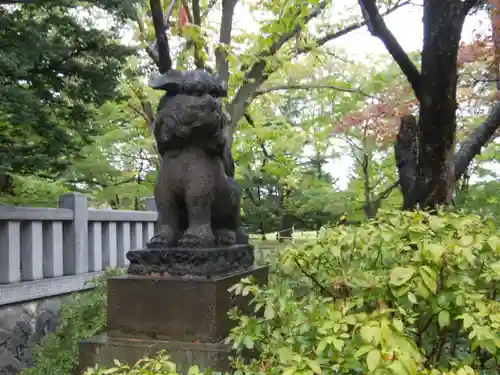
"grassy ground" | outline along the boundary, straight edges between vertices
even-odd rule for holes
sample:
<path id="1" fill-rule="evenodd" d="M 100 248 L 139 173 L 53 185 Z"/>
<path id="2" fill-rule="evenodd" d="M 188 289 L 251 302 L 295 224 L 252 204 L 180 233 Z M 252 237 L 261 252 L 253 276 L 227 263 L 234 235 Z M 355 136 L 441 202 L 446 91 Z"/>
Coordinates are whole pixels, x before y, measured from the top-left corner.
<path id="1" fill-rule="evenodd" d="M 293 236 L 293 241 L 307 240 L 311 240 L 316 238 L 316 231 L 294 231 Z M 267 240 L 266 241 L 262 241 L 262 235 L 260 234 L 250 234 L 250 237 L 252 241 L 272 242 L 272 241 L 276 242 L 276 236 L 277 232 L 270 232 L 265 234 L 265 236 Z"/>
<path id="2" fill-rule="evenodd" d="M 293 235 L 293 240 L 286 240 L 281 243 L 276 239 L 276 232 L 266 233 L 266 240 L 262 240 L 262 235 L 257 234 L 255 235 L 250 235 L 250 241 L 255 247 L 256 264 L 264 264 L 268 262 L 269 257 L 271 257 L 277 252 L 293 244 L 298 244 L 316 239 L 316 231 L 296 231 Z"/>

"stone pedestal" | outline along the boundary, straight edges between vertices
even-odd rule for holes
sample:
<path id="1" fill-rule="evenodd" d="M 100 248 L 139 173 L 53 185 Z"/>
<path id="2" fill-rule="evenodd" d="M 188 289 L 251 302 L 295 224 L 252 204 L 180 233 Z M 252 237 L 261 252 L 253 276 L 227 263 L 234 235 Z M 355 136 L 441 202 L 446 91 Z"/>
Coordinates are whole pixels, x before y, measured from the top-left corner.
<path id="1" fill-rule="evenodd" d="M 108 279 L 108 333 L 80 342 L 79 374 L 98 363 L 104 366 L 112 366 L 114 358 L 125 363 L 132 364 L 144 356 L 151 356 L 165 348 L 177 366 L 180 373 L 186 373 L 190 366 L 195 365 L 217 371 L 229 371 L 230 346 L 223 343 L 234 323 L 229 318 L 227 314 L 232 307 L 237 306 L 247 314 L 252 314 L 253 310 L 249 306 L 249 297 L 233 296 L 226 290 L 244 278 L 252 275 L 260 285 L 268 282 L 268 267 L 254 267 L 228 275 L 209 278 L 182 276 L 142 276 L 130 275 Z"/>

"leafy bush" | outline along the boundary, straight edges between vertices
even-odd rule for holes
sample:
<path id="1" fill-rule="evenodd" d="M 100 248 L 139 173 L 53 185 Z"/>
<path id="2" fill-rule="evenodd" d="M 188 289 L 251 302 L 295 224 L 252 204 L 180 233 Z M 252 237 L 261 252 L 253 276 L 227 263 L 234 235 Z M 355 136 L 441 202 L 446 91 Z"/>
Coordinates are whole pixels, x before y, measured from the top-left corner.
<path id="1" fill-rule="evenodd" d="M 436 215 L 419 212 L 382 212 L 378 218 L 359 227 L 345 226 L 324 230 L 316 243 L 286 249 L 279 254 L 279 261 L 267 287 L 256 286 L 248 278 L 231 289 L 237 294 L 252 294 L 257 317 L 242 316 L 236 309 L 231 314 L 239 323 L 232 331 L 229 339 L 240 356 L 235 359 L 236 375 L 256 374 L 311 375 L 317 374 L 388 375 L 491 375 L 500 373 L 500 298 L 499 292 L 500 268 L 500 233 L 489 219 L 473 215 L 440 212 Z M 68 375 L 75 365 L 78 340 L 98 333 L 104 328 L 105 298 L 102 281 L 87 306 L 66 309 L 60 331 L 46 339 L 37 353 L 37 368 L 28 374 L 43 374 Z M 87 371 L 87 375 L 119 374 L 124 375 L 149 375 L 178 374 L 175 366 L 164 352 L 152 359 L 146 358 L 131 367 L 117 362 L 113 368 L 94 368 Z M 243 351 L 248 349 L 260 352 L 260 358 L 245 362 L 241 359 Z M 202 374 L 196 365 L 189 371 L 189 375 Z"/>
<path id="2" fill-rule="evenodd" d="M 35 366 L 23 371 L 20 375 L 66 375 L 74 373 L 78 359 L 78 344 L 82 340 L 103 332 L 106 326 L 106 309 L 107 305 L 106 278 L 121 274 L 122 270 L 110 270 L 103 276 L 93 281 L 97 287 L 86 293 L 76 293 L 72 295 L 67 303 L 61 304 L 60 323 L 56 331 L 45 336 L 34 351 Z"/>
<path id="3" fill-rule="evenodd" d="M 166 351 L 161 351 L 153 358 L 149 358 L 147 357 L 140 360 L 132 366 L 127 365 L 115 360 L 115 367 L 108 368 L 96 366 L 87 370 L 84 375 L 106 375 L 110 374 L 119 375 L 179 375 L 176 369 L 176 364 L 170 361 Z M 192 366 L 187 375 L 191 375 L 210 374 L 210 371 L 200 372 L 198 366 Z"/>
<path id="4" fill-rule="evenodd" d="M 500 374 L 500 313 L 499 290 L 500 268 L 500 233 L 489 219 L 473 215 L 441 212 L 433 216 L 423 212 L 392 212 L 382 212 L 377 219 L 357 227 L 348 226 L 329 229 L 322 232 L 317 243 L 285 250 L 280 257 L 281 266 L 267 287 L 258 287 L 247 279 L 232 288 L 236 294 L 251 294 L 260 317 L 241 316 L 236 310 L 231 313 L 239 322 L 229 340 L 240 354 L 244 348 L 259 350 L 260 358 L 244 365 L 240 358 L 235 361 L 239 374 L 321 374 L 412 375 L 420 374 L 437 375 Z"/>

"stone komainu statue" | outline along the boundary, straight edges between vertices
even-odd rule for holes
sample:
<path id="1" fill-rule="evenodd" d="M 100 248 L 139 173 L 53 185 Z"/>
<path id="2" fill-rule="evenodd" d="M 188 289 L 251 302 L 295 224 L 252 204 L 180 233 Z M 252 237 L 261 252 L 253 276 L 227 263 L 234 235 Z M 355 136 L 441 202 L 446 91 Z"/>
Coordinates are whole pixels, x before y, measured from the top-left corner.
<path id="1" fill-rule="evenodd" d="M 162 88 L 168 92 L 161 98 L 155 122 L 155 137 L 161 157 L 160 173 L 155 188 L 155 197 L 159 218 L 159 230 L 148 244 L 148 248 L 163 247 L 161 248 L 180 247 L 203 248 L 248 243 L 248 237 L 240 226 L 240 207 L 241 191 L 234 179 L 234 163 L 224 135 L 225 127 L 229 126 L 228 118 L 223 109 L 220 97 L 225 95 L 225 88 L 216 81 L 214 77 L 202 70 L 183 73 L 172 70 Z"/>

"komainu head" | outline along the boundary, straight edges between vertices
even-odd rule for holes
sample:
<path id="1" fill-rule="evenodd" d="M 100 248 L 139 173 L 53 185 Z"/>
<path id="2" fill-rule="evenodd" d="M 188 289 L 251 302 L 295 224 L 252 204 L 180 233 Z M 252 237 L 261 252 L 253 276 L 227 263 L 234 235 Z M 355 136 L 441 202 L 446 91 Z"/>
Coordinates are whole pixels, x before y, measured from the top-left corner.
<path id="1" fill-rule="evenodd" d="M 162 99 L 163 103 L 157 114 L 155 122 L 155 137 L 160 153 L 165 150 L 170 149 L 177 149 L 188 146 L 196 145 L 224 143 L 224 139 L 223 130 L 227 123 L 220 100 L 208 94 L 200 95 L 188 95 L 178 94 Z"/>

